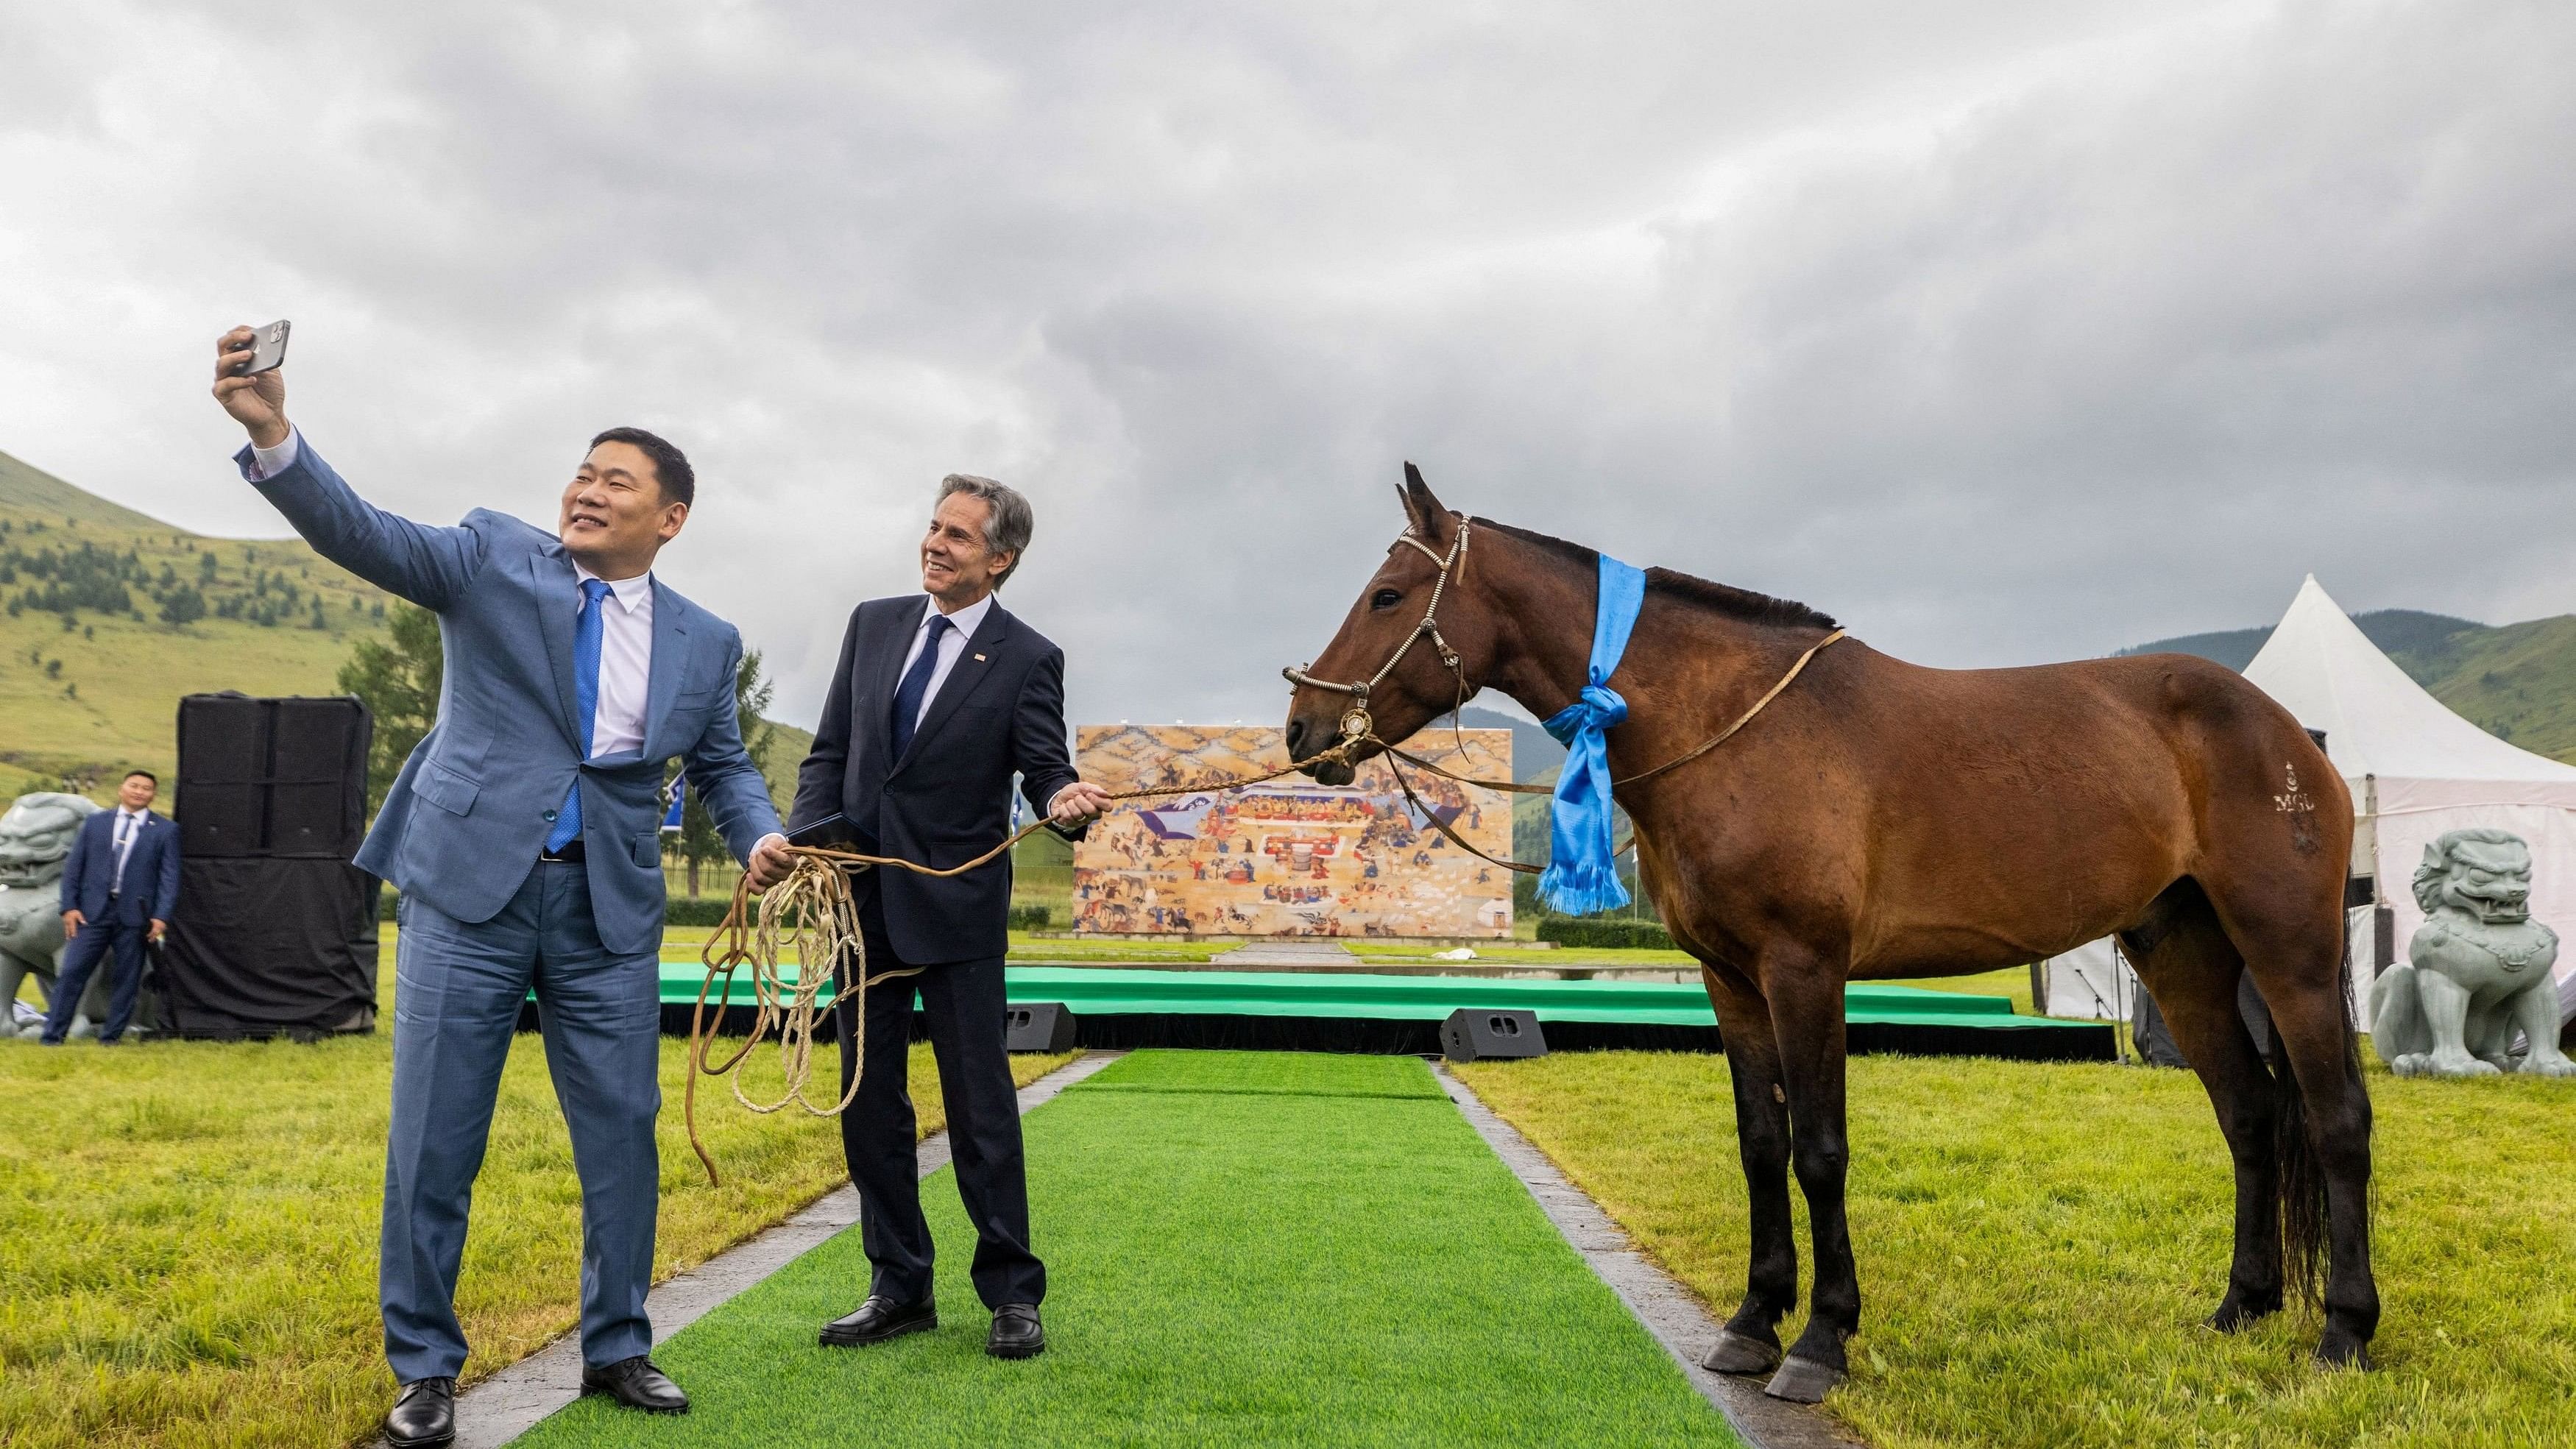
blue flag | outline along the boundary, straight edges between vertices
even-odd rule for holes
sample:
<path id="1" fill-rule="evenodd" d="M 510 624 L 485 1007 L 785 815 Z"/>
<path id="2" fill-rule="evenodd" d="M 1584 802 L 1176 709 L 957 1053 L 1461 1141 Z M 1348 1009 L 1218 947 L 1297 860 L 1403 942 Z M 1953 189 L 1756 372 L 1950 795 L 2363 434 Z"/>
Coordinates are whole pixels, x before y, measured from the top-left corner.
<path id="1" fill-rule="evenodd" d="M 1577 701 L 1544 722 L 1544 730 L 1567 747 L 1568 754 L 1554 792 L 1551 825 L 1551 862 L 1537 884 L 1540 898 L 1555 911 L 1578 915 L 1622 907 L 1631 900 L 1617 873 L 1613 850 L 1614 811 L 1605 732 L 1628 716 L 1625 701 L 1605 684 L 1618 667 L 1642 604 L 1646 578 L 1642 570 L 1604 554 L 1599 559 L 1598 609 L 1586 683 Z"/>

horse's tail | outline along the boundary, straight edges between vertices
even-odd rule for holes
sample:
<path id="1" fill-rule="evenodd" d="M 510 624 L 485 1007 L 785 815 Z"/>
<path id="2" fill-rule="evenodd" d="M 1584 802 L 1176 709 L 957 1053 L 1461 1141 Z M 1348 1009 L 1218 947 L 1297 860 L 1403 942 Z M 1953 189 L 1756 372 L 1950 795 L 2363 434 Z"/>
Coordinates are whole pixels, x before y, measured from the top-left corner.
<path id="1" fill-rule="evenodd" d="M 2327 1267 L 2329 1218 L 2327 1180 L 2310 1138 L 2305 1102 L 2276 1020 L 2270 1032 L 2268 1065 L 2272 1080 L 2276 1159 L 2276 1185 L 2287 1285 L 2303 1303 L 2318 1305 Z M 2360 1072 L 2358 1041 L 2350 1016 L 2349 914 L 2339 913 L 2339 955 L 2335 975 L 2334 1025 L 2340 1039 L 2343 1069 L 2356 1079 Z"/>

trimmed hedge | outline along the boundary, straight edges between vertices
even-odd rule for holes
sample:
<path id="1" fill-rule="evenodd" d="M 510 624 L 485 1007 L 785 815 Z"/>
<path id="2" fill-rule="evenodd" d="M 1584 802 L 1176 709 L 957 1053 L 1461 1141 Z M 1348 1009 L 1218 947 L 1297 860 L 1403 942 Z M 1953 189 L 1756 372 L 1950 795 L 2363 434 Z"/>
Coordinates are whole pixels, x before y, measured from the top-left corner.
<path id="1" fill-rule="evenodd" d="M 1039 904 L 1010 907 L 1008 913 L 1007 927 L 1016 930 L 1044 930 L 1052 928 L 1054 912 L 1050 906 Z"/>
<path id="2" fill-rule="evenodd" d="M 671 926 L 698 927 L 714 927 L 722 924 L 732 904 L 731 896 L 716 898 L 672 896 L 666 899 L 665 924 Z"/>
<path id="3" fill-rule="evenodd" d="M 1640 920 L 1550 917 L 1541 921 L 1536 930 L 1536 939 L 1566 947 L 1585 947 L 1599 949 L 1677 949 L 1667 929 L 1657 922 Z"/>

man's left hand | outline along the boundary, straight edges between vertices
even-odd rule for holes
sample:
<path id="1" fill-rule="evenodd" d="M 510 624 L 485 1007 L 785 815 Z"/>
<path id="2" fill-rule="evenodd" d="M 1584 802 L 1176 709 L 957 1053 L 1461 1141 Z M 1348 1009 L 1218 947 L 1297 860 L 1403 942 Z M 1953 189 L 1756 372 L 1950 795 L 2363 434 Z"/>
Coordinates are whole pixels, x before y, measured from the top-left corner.
<path id="1" fill-rule="evenodd" d="M 763 892 L 785 880 L 796 864 L 785 837 L 777 832 L 761 837 L 745 866 L 753 892 Z"/>
<path id="2" fill-rule="evenodd" d="M 161 919 L 155 918 L 150 921 L 148 940 L 152 942 L 159 942 L 165 935 L 167 928 L 167 922 Z"/>
<path id="3" fill-rule="evenodd" d="M 1077 781 L 1062 788 L 1051 800 L 1049 810 L 1050 819 L 1057 824 L 1068 827 L 1085 824 L 1096 819 L 1107 810 L 1112 802 L 1107 791 L 1100 786 L 1087 782 Z"/>

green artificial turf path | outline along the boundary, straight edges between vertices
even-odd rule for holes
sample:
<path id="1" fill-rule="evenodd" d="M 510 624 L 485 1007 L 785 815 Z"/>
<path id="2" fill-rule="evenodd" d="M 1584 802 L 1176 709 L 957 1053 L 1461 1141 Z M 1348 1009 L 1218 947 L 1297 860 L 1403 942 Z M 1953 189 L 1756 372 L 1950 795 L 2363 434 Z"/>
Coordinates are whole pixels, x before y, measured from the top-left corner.
<path id="1" fill-rule="evenodd" d="M 856 1230 L 845 1231 L 678 1335 L 654 1356 L 694 1397 L 690 1415 L 655 1419 L 586 1399 L 551 1417 L 518 1442 L 536 1449 L 582 1446 L 1204 1444 L 1735 1444 L 1723 1420 L 1559 1235 L 1414 1058 L 1140 1051 L 1067 1092 L 1026 1119 L 1036 1246 L 1050 1266 L 1046 1355 L 1010 1364 L 982 1354 L 988 1318 L 965 1276 L 973 1242 L 946 1168 L 922 1184 L 939 1252 L 940 1330 L 868 1349 L 821 1349 L 815 1331 L 863 1297 L 867 1267 Z"/>

